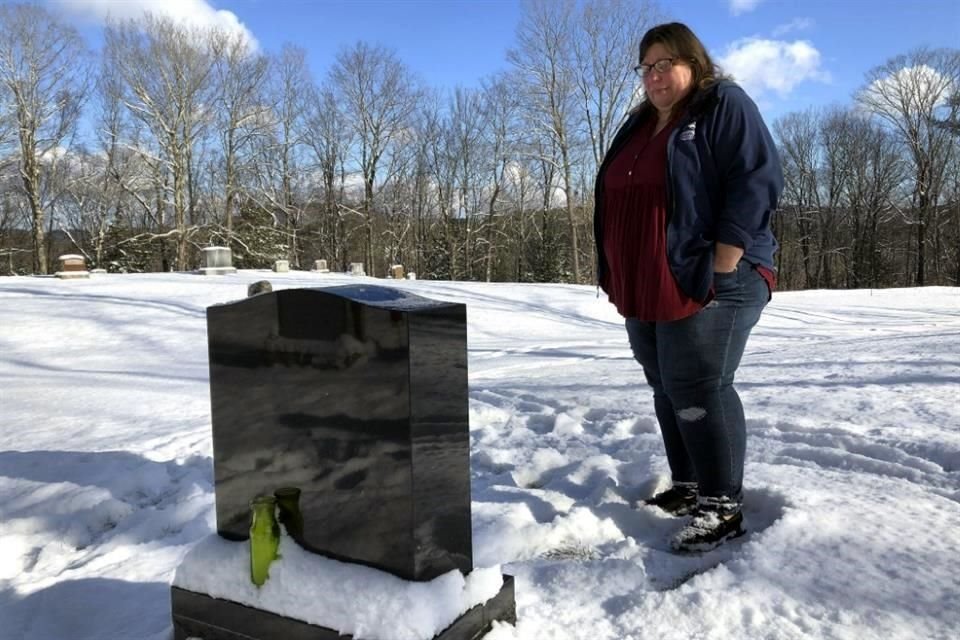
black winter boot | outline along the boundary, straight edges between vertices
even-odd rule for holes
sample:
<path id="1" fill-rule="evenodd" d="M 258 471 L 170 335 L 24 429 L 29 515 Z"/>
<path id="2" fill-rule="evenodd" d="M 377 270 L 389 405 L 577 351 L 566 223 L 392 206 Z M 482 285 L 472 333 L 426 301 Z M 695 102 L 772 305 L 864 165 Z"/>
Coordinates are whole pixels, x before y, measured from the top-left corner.
<path id="1" fill-rule="evenodd" d="M 694 511 L 697 505 L 697 483 L 675 483 L 672 487 L 645 500 L 644 504 L 657 507 L 674 516 L 684 516 Z"/>
<path id="2" fill-rule="evenodd" d="M 743 535 L 746 531 L 743 525 L 742 514 L 738 507 L 735 511 L 719 509 L 714 506 L 707 506 L 701 502 L 694 511 L 692 520 L 678 532 L 671 541 L 671 547 L 677 552 L 699 552 L 708 551 L 721 545 L 726 541 Z"/>

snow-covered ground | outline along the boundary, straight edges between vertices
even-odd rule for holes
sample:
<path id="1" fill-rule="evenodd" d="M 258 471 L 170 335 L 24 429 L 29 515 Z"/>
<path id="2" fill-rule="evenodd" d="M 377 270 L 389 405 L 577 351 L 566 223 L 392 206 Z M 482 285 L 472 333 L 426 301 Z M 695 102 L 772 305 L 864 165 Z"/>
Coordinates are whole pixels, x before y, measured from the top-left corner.
<path id="1" fill-rule="evenodd" d="M 755 330 L 738 377 L 749 429 L 746 493 L 749 536 L 701 557 L 669 554 L 666 541 L 681 523 L 635 502 L 669 483 L 650 396 L 613 307 L 587 286 L 395 282 L 335 275 L 244 271 L 232 276 L 206 277 L 185 274 L 103 275 L 80 281 L 20 277 L 0 278 L 0 632 L 2 640 L 167 640 L 171 635 L 169 586 L 185 553 L 214 530 L 205 307 L 245 296 L 248 282 L 269 278 L 277 288 L 374 282 L 468 305 L 475 566 L 500 566 L 517 578 L 518 625 L 498 625 L 486 640 L 701 638 L 956 639 L 960 613 L 960 288 L 778 293 Z"/>

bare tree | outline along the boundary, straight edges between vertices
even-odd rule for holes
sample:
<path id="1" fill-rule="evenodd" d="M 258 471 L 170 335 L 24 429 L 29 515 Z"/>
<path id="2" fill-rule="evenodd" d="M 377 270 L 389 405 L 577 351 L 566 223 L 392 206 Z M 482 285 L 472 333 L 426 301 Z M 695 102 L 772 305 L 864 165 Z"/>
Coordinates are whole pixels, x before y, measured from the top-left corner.
<path id="1" fill-rule="evenodd" d="M 510 176 L 511 167 L 516 168 L 518 145 L 515 131 L 517 127 L 520 103 L 512 88 L 513 84 L 508 74 L 501 74 L 484 82 L 482 109 L 486 125 L 483 130 L 485 141 L 481 156 L 488 190 L 486 231 L 484 241 L 486 246 L 484 275 L 487 282 L 491 282 L 499 241 L 498 235 L 504 233 L 497 220 Z"/>
<path id="2" fill-rule="evenodd" d="M 881 276 L 893 259 L 892 243 L 903 243 L 903 235 L 894 224 L 895 212 L 902 209 L 900 187 L 903 180 L 901 153 L 888 132 L 862 114 L 850 108 L 835 107 L 824 111 L 809 110 L 781 117 L 774 126 L 784 168 L 785 188 L 777 230 L 782 249 L 778 256 L 781 278 L 785 286 L 800 288 L 893 284 L 891 279 L 882 280 Z"/>
<path id="3" fill-rule="evenodd" d="M 512 279 L 521 282 L 532 280 L 533 262 L 529 254 L 528 247 L 535 226 L 533 217 L 538 210 L 538 176 L 535 168 L 542 165 L 534 155 L 518 148 L 516 161 L 512 164 L 507 174 L 509 178 L 505 183 L 505 191 L 513 211 L 508 224 L 509 244 L 511 251 L 512 262 L 509 267 Z"/>
<path id="4" fill-rule="evenodd" d="M 341 50 L 337 55 L 330 73 L 331 84 L 343 106 L 342 110 L 353 131 L 356 147 L 354 154 L 364 182 L 364 195 L 362 209 L 366 231 L 364 258 L 368 274 L 375 275 L 377 269 L 374 254 L 374 199 L 378 184 L 378 171 L 382 159 L 391 144 L 409 127 L 419 99 L 419 91 L 412 73 L 394 52 L 381 46 L 360 42 L 350 48 Z"/>
<path id="5" fill-rule="evenodd" d="M 17 131 L 15 110 L 11 109 L 0 108 L 0 180 L 6 181 L 6 176 L 16 162 L 16 156 L 14 152 L 13 145 L 16 138 Z M 0 105 L 12 105 L 11 92 L 6 84 L 0 82 Z"/>
<path id="6" fill-rule="evenodd" d="M 91 204 L 87 210 L 92 219 L 85 218 L 81 225 L 88 230 L 92 245 L 91 263 L 99 267 L 116 266 L 123 269 L 125 265 L 106 265 L 106 256 L 111 227 L 116 232 L 122 225 L 129 236 L 149 230 L 162 231 L 163 199 L 155 209 L 157 192 L 162 193 L 164 182 L 152 179 L 157 172 L 150 167 L 161 165 L 155 153 L 147 151 L 142 121 L 131 117 L 124 101 L 124 82 L 108 59 L 104 57 L 96 86 L 97 105 L 93 120 L 97 154 L 103 162 L 88 161 L 87 165 L 100 171 L 100 176 L 92 171 L 87 178 Z"/>
<path id="7" fill-rule="evenodd" d="M 952 224 L 953 245 L 952 250 L 952 256 L 954 263 L 953 286 L 960 285 L 960 149 L 954 154 L 952 165 L 946 173 L 950 177 L 948 181 L 948 196 L 946 200 L 949 212 L 953 219 Z M 960 134 L 954 144 L 960 148 Z"/>
<path id="8" fill-rule="evenodd" d="M 658 16 L 652 3 L 645 0 L 588 0 L 582 5 L 573 45 L 577 99 L 592 152 L 593 168 L 589 173 L 595 174 L 616 130 L 623 121 L 639 87 L 632 69 L 638 60 L 639 43 L 644 31 L 653 25 Z"/>
<path id="9" fill-rule="evenodd" d="M 258 137 L 251 146 L 252 156 L 247 165 L 249 203 L 261 214 L 269 218 L 270 230 L 264 229 L 265 234 L 275 239 L 282 236 L 282 241 L 271 248 L 261 247 L 260 254 L 265 255 L 272 250 L 272 259 L 284 257 L 295 267 L 300 267 L 301 248 L 299 237 L 307 204 L 307 177 L 303 159 L 306 112 L 309 98 L 316 91 L 306 61 L 306 54 L 303 49 L 288 44 L 272 59 L 265 92 L 268 98 L 269 108 L 261 124 L 266 134 Z"/>
<path id="10" fill-rule="evenodd" d="M 960 86 L 953 88 L 953 92 L 947 102 L 946 112 L 943 118 L 938 121 L 939 125 L 952 133 L 955 137 L 960 138 Z"/>
<path id="11" fill-rule="evenodd" d="M 273 183 L 274 191 L 264 190 L 271 207 L 282 212 L 287 238 L 288 253 L 287 258 L 293 266 L 300 267 L 299 251 L 297 235 L 299 231 L 304 201 L 295 197 L 294 192 L 300 175 L 299 154 L 303 141 L 303 126 L 307 99 L 314 91 L 314 84 L 307 65 L 305 50 L 289 44 L 284 46 L 273 65 L 271 94 L 275 116 L 275 125 L 272 144 L 274 148 L 273 158 L 279 163 L 275 168 L 280 181 Z"/>
<path id="12" fill-rule="evenodd" d="M 94 213 L 96 229 L 94 233 L 94 254 L 92 262 L 98 267 L 103 267 L 104 248 L 108 226 L 112 216 L 114 220 L 119 217 L 122 210 L 124 175 L 123 169 L 129 164 L 123 160 L 130 155 L 123 146 L 124 110 L 121 100 L 122 90 L 119 80 L 109 65 L 102 65 L 97 84 L 99 111 L 97 118 L 96 136 L 104 158 L 101 178 L 92 177 L 91 182 L 99 182 L 99 201 Z"/>
<path id="13" fill-rule="evenodd" d="M 457 238 L 459 234 L 457 225 L 458 213 L 455 194 L 457 166 L 456 142 L 448 116 L 443 115 L 440 107 L 435 99 L 432 104 L 428 104 L 421 113 L 420 133 L 422 138 L 427 141 L 426 153 L 432 185 L 436 193 L 436 203 L 442 242 L 437 242 L 427 259 L 427 274 L 435 277 L 453 280 L 459 277 Z"/>
<path id="14" fill-rule="evenodd" d="M 109 25 L 105 32 L 105 54 L 110 64 L 123 80 L 125 105 L 133 117 L 139 119 L 151 132 L 162 154 L 163 168 L 172 181 L 172 204 L 174 216 L 174 234 L 177 240 L 176 269 L 188 269 L 188 249 L 190 237 L 197 229 L 187 225 L 187 214 L 191 203 L 190 186 L 193 148 L 210 117 L 213 59 L 209 47 L 209 31 L 187 27 L 168 18 L 148 15 L 140 22 L 129 21 Z"/>
<path id="15" fill-rule="evenodd" d="M 409 239 L 414 231 L 413 196 L 414 173 L 418 165 L 416 137 L 415 130 L 409 126 L 390 147 L 382 163 L 382 184 L 377 208 L 378 214 L 375 220 L 377 224 L 377 251 L 387 265 L 404 264 Z"/>
<path id="16" fill-rule="evenodd" d="M 821 195 L 816 212 L 818 218 L 816 287 L 833 287 L 838 285 L 834 280 L 840 258 L 846 255 L 844 244 L 849 240 L 845 232 L 847 210 L 842 206 L 848 189 L 851 171 L 849 156 L 854 151 L 855 143 L 849 138 L 853 133 L 852 122 L 854 115 L 849 110 L 839 107 L 834 107 L 825 111 L 819 118 L 818 145 L 821 157 L 820 170 Z"/>
<path id="17" fill-rule="evenodd" d="M 265 103 L 263 93 L 269 67 L 267 58 L 251 50 L 251 45 L 242 34 L 222 32 L 213 34 L 214 73 L 217 84 L 217 121 L 223 165 L 223 207 L 221 218 L 226 229 L 227 238 L 231 237 L 238 193 L 238 164 L 253 137 L 264 134 L 264 124 L 268 107 Z"/>
<path id="18" fill-rule="evenodd" d="M 900 141 L 909 150 L 913 165 L 913 208 L 917 233 L 915 283 L 922 286 L 926 283 L 928 224 L 938 204 L 944 182 L 944 169 L 949 163 L 949 155 L 952 151 L 950 132 L 938 124 L 940 110 L 946 106 L 954 88 L 960 84 L 960 51 L 944 49 L 933 50 L 919 49 L 889 60 L 868 72 L 866 85 L 856 94 L 858 102 L 890 127 Z"/>
<path id="19" fill-rule="evenodd" d="M 791 217 L 791 226 L 781 225 L 778 233 L 783 249 L 778 255 L 778 269 L 787 283 L 800 287 L 813 287 L 815 282 L 815 261 L 813 251 L 815 215 L 820 205 L 818 168 L 819 164 L 817 144 L 818 140 L 819 117 L 814 110 L 788 114 L 775 122 L 774 131 L 779 144 L 784 171 L 785 182 L 781 208 L 783 214 Z M 799 261 L 804 276 L 802 284 L 796 282 L 793 272 L 793 264 L 784 264 L 790 259 L 794 246 L 800 251 Z"/>
<path id="20" fill-rule="evenodd" d="M 557 223 L 554 204 L 557 190 L 559 190 L 557 173 L 560 165 L 554 161 L 559 155 L 558 144 L 555 138 L 538 137 L 528 144 L 531 162 L 527 163 L 530 175 L 535 177 L 533 182 L 539 202 L 539 207 L 535 209 L 531 208 L 529 223 L 526 227 L 527 239 L 534 238 L 533 246 L 525 246 L 530 277 L 533 282 L 563 282 L 566 269 L 561 234 L 562 226 Z"/>
<path id="21" fill-rule="evenodd" d="M 48 273 L 45 209 L 42 180 L 44 162 L 54 163 L 67 152 L 63 146 L 74 132 L 81 112 L 81 105 L 86 92 L 88 53 L 75 29 L 62 23 L 44 8 L 34 5 L 0 5 L 0 80 L 10 100 L 9 104 L 18 135 L 18 158 L 20 182 L 30 210 L 33 245 L 33 269 L 40 274 Z M 11 118 L 11 113 L 0 113 L 0 121 Z"/>
<path id="22" fill-rule="evenodd" d="M 334 264 L 345 266 L 347 234 L 344 213 L 338 205 L 344 198 L 344 175 L 345 155 L 350 144 L 350 133 L 333 92 L 327 86 L 316 91 L 307 102 L 304 141 L 313 159 L 313 164 L 319 172 L 322 206 L 322 216 L 320 221 L 321 245 L 329 252 Z"/>
<path id="23" fill-rule="evenodd" d="M 482 189 L 479 172 L 480 160 L 484 152 L 481 148 L 485 125 L 483 115 L 482 95 L 479 91 L 457 87 L 454 91 L 448 110 L 450 131 L 452 144 L 451 149 L 456 165 L 455 175 L 457 195 L 456 214 L 463 224 L 463 257 L 464 277 L 469 280 L 473 279 L 473 254 L 474 234 L 481 231 L 481 209 Z"/>
<path id="24" fill-rule="evenodd" d="M 414 115 L 413 124 L 416 140 L 416 164 L 413 194 L 415 204 L 413 209 L 414 223 L 414 264 L 417 273 L 429 277 L 441 272 L 450 274 L 455 266 L 451 260 L 452 249 L 451 224 L 452 197 L 455 167 L 447 155 L 448 129 L 440 104 L 440 100 L 433 92 L 427 91 Z"/>
<path id="25" fill-rule="evenodd" d="M 63 190 L 64 196 L 58 202 L 55 224 L 71 244 L 74 252 L 84 255 L 88 263 L 99 267 L 96 250 L 101 229 L 105 230 L 101 194 L 99 187 L 106 173 L 103 166 L 103 159 L 82 149 L 72 152 L 68 170 L 63 172 L 60 177 L 65 183 Z"/>
<path id="26" fill-rule="evenodd" d="M 518 46 L 508 52 L 508 60 L 515 66 L 524 82 L 524 94 L 537 134 L 549 137 L 550 143 L 537 145 L 555 151 L 557 155 L 550 157 L 544 156 L 541 160 L 556 164 L 562 178 L 561 187 L 565 194 L 570 254 L 574 282 L 580 282 L 578 224 L 574 212 L 574 187 L 572 181 L 576 123 L 574 117 L 574 97 L 576 93 L 576 74 L 570 44 L 575 38 L 575 3 L 571 0 L 525 0 L 523 15 L 517 31 Z"/>
<path id="27" fill-rule="evenodd" d="M 844 155 L 849 173 L 844 201 L 849 217 L 851 248 L 846 286 L 856 288 L 866 286 L 875 287 L 881 285 L 883 242 L 882 231 L 896 219 L 895 203 L 899 196 L 898 191 L 906 175 L 902 154 L 889 132 L 859 114 L 852 114 L 846 121 L 848 129 L 843 139 L 848 147 Z"/>

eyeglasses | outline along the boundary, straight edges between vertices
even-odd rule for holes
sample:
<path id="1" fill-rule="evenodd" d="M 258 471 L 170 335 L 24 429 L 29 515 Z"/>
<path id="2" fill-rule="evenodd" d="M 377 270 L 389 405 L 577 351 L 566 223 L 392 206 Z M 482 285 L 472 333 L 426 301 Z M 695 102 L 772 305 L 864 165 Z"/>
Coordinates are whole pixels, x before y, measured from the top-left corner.
<path id="1" fill-rule="evenodd" d="M 672 69 L 674 61 L 679 58 L 674 57 L 669 58 L 663 58 L 658 60 L 651 64 L 647 64 L 641 63 L 634 67 L 635 72 L 642 77 L 646 77 L 651 71 L 655 71 L 659 74 L 664 74 L 668 72 Z"/>

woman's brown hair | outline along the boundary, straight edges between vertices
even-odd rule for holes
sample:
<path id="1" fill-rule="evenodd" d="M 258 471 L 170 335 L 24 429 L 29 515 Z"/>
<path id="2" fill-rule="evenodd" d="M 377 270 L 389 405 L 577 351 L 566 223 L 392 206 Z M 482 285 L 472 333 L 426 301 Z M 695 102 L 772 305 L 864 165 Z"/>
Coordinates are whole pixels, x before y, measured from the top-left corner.
<path id="1" fill-rule="evenodd" d="M 682 103 L 676 105 L 674 113 L 685 106 L 696 94 L 725 77 L 719 67 L 715 64 L 701 41 L 685 24 L 674 22 L 655 26 L 647 31 L 640 42 L 639 51 L 639 62 L 643 60 L 648 50 L 655 44 L 660 44 L 673 56 L 687 63 L 691 68 L 693 76 L 693 90 Z M 646 97 L 631 113 L 644 112 L 654 109 Z"/>

